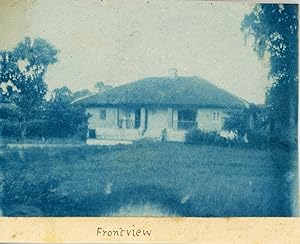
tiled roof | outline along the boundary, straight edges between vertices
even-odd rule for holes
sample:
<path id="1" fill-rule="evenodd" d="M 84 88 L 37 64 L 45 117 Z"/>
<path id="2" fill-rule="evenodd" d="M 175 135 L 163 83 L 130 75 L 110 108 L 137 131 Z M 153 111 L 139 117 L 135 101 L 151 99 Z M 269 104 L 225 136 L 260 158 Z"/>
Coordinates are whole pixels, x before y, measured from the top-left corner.
<path id="1" fill-rule="evenodd" d="M 177 77 L 173 78 L 169 77 L 157 77 L 147 78 L 123 85 L 104 92 L 92 95 L 76 101 L 75 103 L 89 106 L 112 105 L 119 105 L 123 104 L 134 105 L 191 105 L 213 107 L 243 108 L 249 105 L 248 103 L 242 99 L 222 89 L 203 79 L 194 76 L 192 77 Z"/>

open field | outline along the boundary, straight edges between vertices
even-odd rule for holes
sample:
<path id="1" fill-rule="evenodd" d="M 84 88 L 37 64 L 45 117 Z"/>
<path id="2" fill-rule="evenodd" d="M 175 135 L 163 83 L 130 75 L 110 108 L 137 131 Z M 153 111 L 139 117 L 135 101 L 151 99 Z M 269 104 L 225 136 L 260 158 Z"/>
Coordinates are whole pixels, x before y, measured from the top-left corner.
<path id="1" fill-rule="evenodd" d="M 74 148 L 43 148 L 3 151 L 0 155 L 1 171 L 3 176 L 2 193 L 2 210 L 4 215 L 13 216 L 81 216 L 134 215 L 146 215 L 211 216 L 289 216 L 295 198 L 295 187 L 297 176 L 297 165 L 294 159 L 296 152 L 288 152 L 280 149 L 264 150 L 187 145 L 180 143 L 135 143 L 131 145 L 103 146 L 82 146 Z"/>

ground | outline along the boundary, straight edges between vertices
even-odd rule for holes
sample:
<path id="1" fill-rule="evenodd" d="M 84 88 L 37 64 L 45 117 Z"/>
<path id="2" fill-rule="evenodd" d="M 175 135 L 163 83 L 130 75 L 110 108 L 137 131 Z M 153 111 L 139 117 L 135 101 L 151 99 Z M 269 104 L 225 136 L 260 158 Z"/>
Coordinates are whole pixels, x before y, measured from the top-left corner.
<path id="1" fill-rule="evenodd" d="M 205 216 L 291 216 L 291 208 L 297 198 L 293 195 L 297 169 L 294 157 L 295 153 L 276 149 L 260 150 L 245 148 L 227 148 L 211 146 L 188 145 L 181 143 L 142 143 L 129 145 L 103 146 L 89 146 L 83 145 L 72 148 L 44 148 L 11 150 L 3 151 L 0 155 L 1 171 L 4 178 L 2 186 L 2 209 L 3 215 L 14 216 L 89 216 L 134 215 L 148 215 Z"/>

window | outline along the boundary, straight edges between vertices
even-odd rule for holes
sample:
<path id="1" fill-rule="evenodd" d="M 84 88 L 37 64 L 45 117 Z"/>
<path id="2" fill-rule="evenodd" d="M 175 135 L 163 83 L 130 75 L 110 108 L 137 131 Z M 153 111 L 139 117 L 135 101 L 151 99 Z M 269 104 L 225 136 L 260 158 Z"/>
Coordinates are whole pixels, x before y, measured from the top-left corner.
<path id="1" fill-rule="evenodd" d="M 100 112 L 100 119 L 102 120 L 106 120 L 106 110 L 105 109 L 101 109 Z"/>
<path id="2" fill-rule="evenodd" d="M 185 109 L 187 110 L 179 110 L 178 113 L 178 129 L 186 129 L 184 130 L 190 129 L 196 127 L 197 127 L 196 115 L 196 111 L 195 110 L 191 110 Z"/>
<path id="3" fill-rule="evenodd" d="M 218 121 L 220 120 L 220 113 L 218 112 L 213 112 L 213 120 Z"/>

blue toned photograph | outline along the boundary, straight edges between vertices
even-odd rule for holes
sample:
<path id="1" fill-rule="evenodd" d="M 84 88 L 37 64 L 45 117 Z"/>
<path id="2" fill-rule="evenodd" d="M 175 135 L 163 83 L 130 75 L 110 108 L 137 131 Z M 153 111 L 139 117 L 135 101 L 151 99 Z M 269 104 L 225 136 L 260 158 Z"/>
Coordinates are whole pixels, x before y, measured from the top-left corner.
<path id="1" fill-rule="evenodd" d="M 17 217 L 120 216 L 183 217 L 290 217 L 299 215 L 298 120 L 298 5 L 208 1 L 116 0 L 51 0 L 3 1 L 0 7 L 0 216 Z"/>

